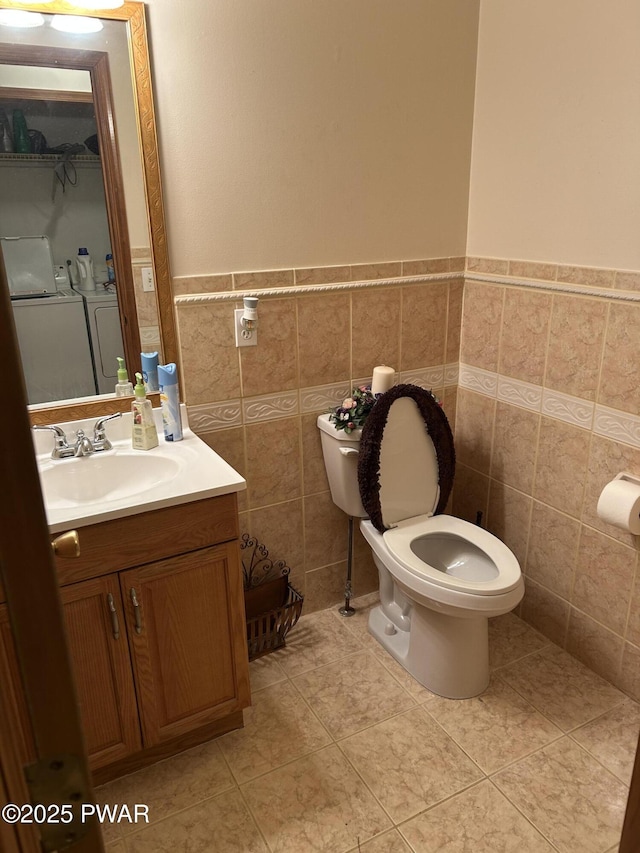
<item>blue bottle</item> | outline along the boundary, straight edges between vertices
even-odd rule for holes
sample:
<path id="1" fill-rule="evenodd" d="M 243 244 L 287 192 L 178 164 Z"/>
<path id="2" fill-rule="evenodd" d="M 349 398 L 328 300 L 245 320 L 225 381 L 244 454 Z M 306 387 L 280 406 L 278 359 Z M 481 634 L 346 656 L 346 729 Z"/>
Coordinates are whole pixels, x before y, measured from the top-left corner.
<path id="1" fill-rule="evenodd" d="M 141 363 L 143 380 L 146 393 L 160 390 L 159 389 L 158 371 L 159 359 L 158 351 L 147 353 L 141 353 Z"/>
<path id="2" fill-rule="evenodd" d="M 158 366 L 158 374 L 165 440 L 170 441 L 178 441 L 183 439 L 180 411 L 180 404 L 178 384 L 177 367 L 174 362 L 163 366 Z"/>

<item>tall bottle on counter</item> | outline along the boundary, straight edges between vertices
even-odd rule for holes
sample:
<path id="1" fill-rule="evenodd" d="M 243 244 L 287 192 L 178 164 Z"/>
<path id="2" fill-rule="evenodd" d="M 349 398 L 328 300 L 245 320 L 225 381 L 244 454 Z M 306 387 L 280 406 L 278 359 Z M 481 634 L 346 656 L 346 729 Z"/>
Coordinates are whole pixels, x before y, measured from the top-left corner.
<path id="1" fill-rule="evenodd" d="M 159 390 L 158 377 L 159 355 L 157 351 L 146 353 L 141 353 L 141 359 L 142 373 L 145 389 L 147 393 Z"/>
<path id="2" fill-rule="evenodd" d="M 132 448 L 140 450 L 148 450 L 158 446 L 159 442 L 155 424 L 151 402 L 147 400 L 141 374 L 135 373 L 136 383 L 134 391 L 134 401 L 132 405 Z"/>
<path id="3" fill-rule="evenodd" d="M 78 289 L 84 291 L 94 291 L 96 288 L 92 259 L 86 247 L 80 247 L 76 259 L 76 263 L 78 274 Z"/>
<path id="4" fill-rule="evenodd" d="M 177 368 L 175 362 L 170 364 L 158 366 L 158 375 L 165 441 L 177 441 L 182 440 L 183 436 L 181 420 Z"/>

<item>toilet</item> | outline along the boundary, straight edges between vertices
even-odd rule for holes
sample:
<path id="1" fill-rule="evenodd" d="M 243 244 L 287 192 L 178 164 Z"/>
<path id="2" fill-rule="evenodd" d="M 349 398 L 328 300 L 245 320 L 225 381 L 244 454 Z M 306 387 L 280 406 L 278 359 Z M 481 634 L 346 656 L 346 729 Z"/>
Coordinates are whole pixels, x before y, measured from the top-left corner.
<path id="1" fill-rule="evenodd" d="M 443 513 L 453 484 L 455 461 L 453 439 L 447 419 L 433 395 L 417 386 L 405 384 L 394 387 L 379 398 L 363 428 L 348 435 L 336 429 L 326 413 L 317 419 L 333 502 L 349 515 L 361 518 L 360 528 L 373 553 L 380 580 L 380 604 L 370 612 L 369 632 L 407 671 L 430 691 L 448 698 L 469 698 L 483 692 L 489 683 L 488 619 L 511 611 L 523 598 L 524 584 L 517 558 L 505 544 L 481 527 Z"/>

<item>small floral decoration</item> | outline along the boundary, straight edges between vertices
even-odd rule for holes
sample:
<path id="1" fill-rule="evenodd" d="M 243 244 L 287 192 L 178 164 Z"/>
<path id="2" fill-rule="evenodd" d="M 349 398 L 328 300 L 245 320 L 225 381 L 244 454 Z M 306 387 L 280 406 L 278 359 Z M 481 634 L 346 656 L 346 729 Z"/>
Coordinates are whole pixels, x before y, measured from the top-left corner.
<path id="1" fill-rule="evenodd" d="M 352 390 L 351 396 L 342 401 L 342 405 L 332 409 L 329 414 L 329 420 L 335 424 L 336 429 L 342 429 L 348 434 L 362 427 L 374 406 L 380 394 L 373 395 L 370 385 L 362 385 Z"/>
<path id="2" fill-rule="evenodd" d="M 351 396 L 343 400 L 342 404 L 330 410 L 329 415 L 329 420 L 334 423 L 336 430 L 343 430 L 348 434 L 362 427 L 376 402 L 383 395 L 379 394 L 373 395 L 370 384 L 353 388 Z M 441 402 L 431 390 L 429 392 L 438 405 L 442 406 Z"/>
<path id="3" fill-rule="evenodd" d="M 369 384 L 353 388 L 351 396 L 344 399 L 341 405 L 330 410 L 330 421 L 334 423 L 337 430 L 343 430 L 348 434 L 363 426 L 376 401 L 380 394 L 374 395 Z"/>

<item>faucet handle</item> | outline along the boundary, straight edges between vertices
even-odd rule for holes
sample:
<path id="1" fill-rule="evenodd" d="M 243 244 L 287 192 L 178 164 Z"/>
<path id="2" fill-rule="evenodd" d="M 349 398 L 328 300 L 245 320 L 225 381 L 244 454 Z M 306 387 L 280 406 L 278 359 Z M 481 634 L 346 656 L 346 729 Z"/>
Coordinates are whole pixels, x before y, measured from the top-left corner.
<path id="1" fill-rule="evenodd" d="M 65 433 L 60 426 L 54 425 L 36 425 L 31 426 L 33 430 L 51 430 L 54 434 L 54 448 L 52 454 L 52 458 L 58 458 L 60 451 L 69 447 Z"/>
<path id="2" fill-rule="evenodd" d="M 98 441 L 102 443 L 101 449 L 107 450 L 111 449 L 111 444 L 106 437 L 106 430 L 105 425 L 108 420 L 122 417 L 121 411 L 113 414 L 105 416 L 97 420 L 94 426 L 94 446 Z"/>

